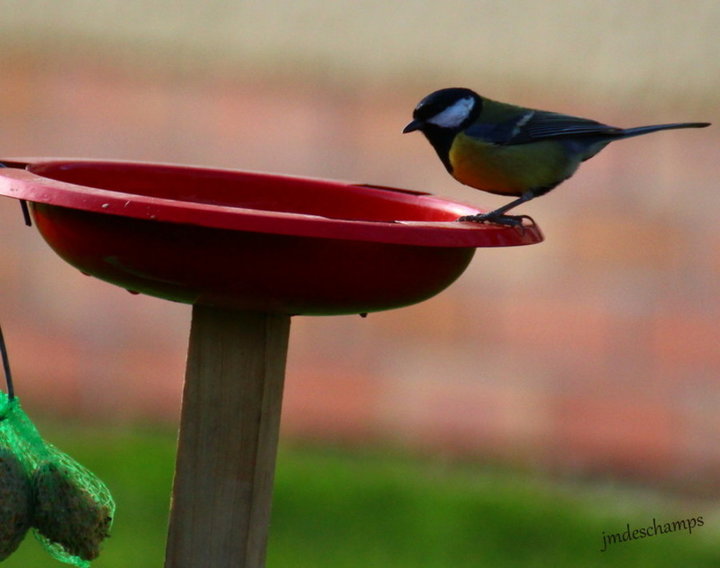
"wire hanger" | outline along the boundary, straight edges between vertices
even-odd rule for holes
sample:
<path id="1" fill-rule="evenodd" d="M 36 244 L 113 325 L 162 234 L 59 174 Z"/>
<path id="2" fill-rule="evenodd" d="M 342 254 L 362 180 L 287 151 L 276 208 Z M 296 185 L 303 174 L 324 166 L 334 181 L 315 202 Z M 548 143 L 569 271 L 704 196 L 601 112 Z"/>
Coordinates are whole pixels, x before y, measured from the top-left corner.
<path id="1" fill-rule="evenodd" d="M 7 349 L 3 335 L 1 325 L 0 327 L 0 351 L 7 387 L 8 400 L 11 401 L 15 398 L 12 377 Z"/>

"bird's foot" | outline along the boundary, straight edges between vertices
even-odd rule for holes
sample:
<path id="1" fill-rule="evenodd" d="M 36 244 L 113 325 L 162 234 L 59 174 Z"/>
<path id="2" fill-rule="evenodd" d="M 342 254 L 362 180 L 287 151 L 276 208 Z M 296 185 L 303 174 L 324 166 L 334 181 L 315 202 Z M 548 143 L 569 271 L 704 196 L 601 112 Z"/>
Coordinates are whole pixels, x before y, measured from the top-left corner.
<path id="1" fill-rule="evenodd" d="M 532 226 L 536 225 L 533 218 L 527 215 L 512 215 L 494 214 L 491 212 L 489 213 L 479 214 L 464 216 L 457 219 L 458 222 L 492 223 L 513 227 L 522 227 L 525 219 L 529 220 L 529 221 Z"/>

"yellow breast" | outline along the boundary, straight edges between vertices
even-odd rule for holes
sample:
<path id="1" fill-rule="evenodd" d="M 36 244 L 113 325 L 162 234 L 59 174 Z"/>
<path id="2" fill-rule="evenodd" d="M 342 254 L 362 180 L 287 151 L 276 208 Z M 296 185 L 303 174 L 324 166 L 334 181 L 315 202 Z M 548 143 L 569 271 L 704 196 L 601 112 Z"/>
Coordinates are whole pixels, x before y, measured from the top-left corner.
<path id="1" fill-rule="evenodd" d="M 579 165 L 580 160 L 568 154 L 560 143 L 553 141 L 545 141 L 514 145 L 497 145 L 475 139 L 460 133 L 455 138 L 449 152 L 449 159 L 453 169 L 452 175 L 463 184 L 493 193 L 508 195 L 519 195 L 528 190 L 553 186 L 572 175 Z"/>

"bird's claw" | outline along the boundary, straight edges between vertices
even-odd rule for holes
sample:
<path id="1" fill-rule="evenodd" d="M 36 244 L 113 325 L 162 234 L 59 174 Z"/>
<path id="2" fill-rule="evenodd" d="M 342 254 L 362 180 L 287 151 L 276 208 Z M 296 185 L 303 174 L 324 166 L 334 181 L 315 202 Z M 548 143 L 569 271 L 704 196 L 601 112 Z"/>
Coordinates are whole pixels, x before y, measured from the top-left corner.
<path id="1" fill-rule="evenodd" d="M 457 219 L 458 222 L 492 223 L 513 227 L 522 227 L 525 219 L 529 220 L 532 227 L 536 224 L 533 218 L 527 215 L 507 215 L 488 213 L 484 214 L 479 214 L 464 216 Z"/>

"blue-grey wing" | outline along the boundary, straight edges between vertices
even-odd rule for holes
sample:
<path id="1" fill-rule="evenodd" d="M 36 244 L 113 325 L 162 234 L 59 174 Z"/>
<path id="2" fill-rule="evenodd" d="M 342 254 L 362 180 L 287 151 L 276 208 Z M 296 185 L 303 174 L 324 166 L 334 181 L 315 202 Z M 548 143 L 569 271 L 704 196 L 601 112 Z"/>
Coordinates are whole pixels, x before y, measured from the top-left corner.
<path id="1" fill-rule="evenodd" d="M 493 143 L 502 145 L 511 144 L 521 144 L 539 141 L 550 138 L 571 138 L 578 137 L 592 139 L 596 137 L 600 139 L 610 139 L 622 135 L 624 130 L 595 121 L 552 112 L 530 110 L 509 120 L 493 124 L 488 124 L 480 122 L 472 125 L 465 131 L 467 135 L 481 138 Z"/>

